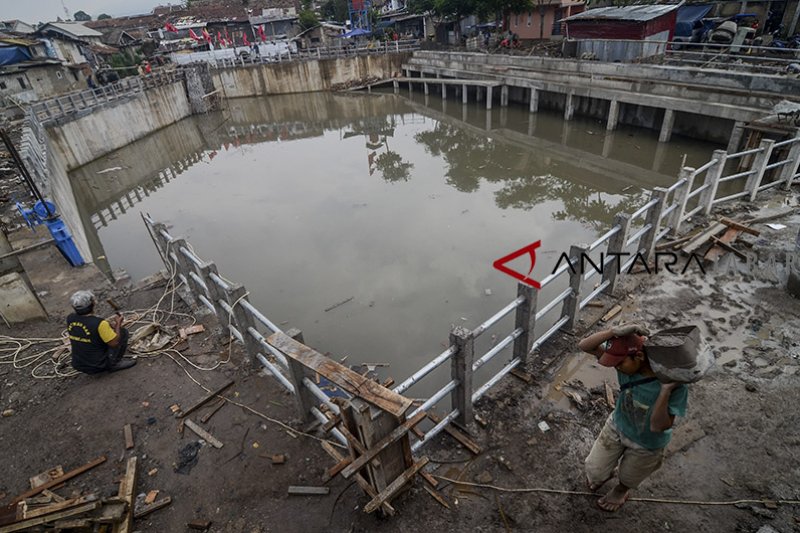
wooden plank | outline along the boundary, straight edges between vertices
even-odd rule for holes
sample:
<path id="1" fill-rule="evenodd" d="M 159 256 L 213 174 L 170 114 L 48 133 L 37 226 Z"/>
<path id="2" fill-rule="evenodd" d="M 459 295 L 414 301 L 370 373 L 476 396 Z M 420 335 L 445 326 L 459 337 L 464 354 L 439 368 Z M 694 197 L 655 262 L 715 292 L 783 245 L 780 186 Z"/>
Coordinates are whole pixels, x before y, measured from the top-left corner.
<path id="1" fill-rule="evenodd" d="M 24 514 L 24 519 L 30 519 L 61 511 L 66 509 L 71 508 L 95 501 L 98 499 L 96 495 L 89 495 L 89 496 L 68 500 L 50 505 L 27 511 Z"/>
<path id="2" fill-rule="evenodd" d="M 64 498 L 56 493 L 51 491 L 47 489 L 46 489 L 42 491 L 42 494 L 47 496 L 51 498 L 53 500 L 57 502 L 62 502 L 66 501 L 66 498 Z"/>
<path id="3" fill-rule="evenodd" d="M 217 449 L 221 448 L 225 445 L 200 426 L 190 419 L 185 419 L 184 422 L 187 427 L 204 440 Z"/>
<path id="4" fill-rule="evenodd" d="M 134 512 L 134 518 L 138 519 L 143 517 L 166 506 L 171 504 L 171 497 L 167 496 L 150 504 L 137 507 Z"/>
<path id="5" fill-rule="evenodd" d="M 157 490 L 150 490 L 147 494 L 144 501 L 145 504 L 152 504 L 156 499 L 158 495 L 159 491 L 159 490 L 155 489 Z"/>
<path id="6" fill-rule="evenodd" d="M 370 461 L 375 458 L 378 454 L 387 448 L 392 444 L 407 434 L 411 427 L 415 426 L 425 418 L 427 414 L 420 411 L 417 415 L 401 424 L 358 458 L 345 468 L 341 473 L 343 477 L 349 478 L 356 472 L 362 468 Z"/>
<path id="7" fill-rule="evenodd" d="M 125 448 L 128 449 L 133 449 L 134 445 L 133 433 L 131 424 L 125 424 L 124 428 Z"/>
<path id="8" fill-rule="evenodd" d="M 371 498 L 376 497 L 378 493 L 366 480 L 361 474 L 355 474 L 354 479 L 363 491 Z M 332 458 L 338 462 L 343 460 L 344 456 L 335 449 L 330 443 L 324 441 L 321 443 L 324 451 L 329 454 Z M 397 512 L 388 502 L 382 502 L 382 509 L 387 515 L 392 516 Z"/>
<path id="9" fill-rule="evenodd" d="M 191 529 L 203 531 L 208 530 L 213 522 L 206 520 L 197 519 L 187 523 L 187 528 Z"/>
<path id="10" fill-rule="evenodd" d="M 323 481 L 327 483 L 329 481 L 339 473 L 347 466 L 352 463 L 352 458 L 347 457 L 326 471 L 323 476 Z"/>
<path id="11" fill-rule="evenodd" d="M 11 503 L 13 505 L 25 499 L 40 493 L 44 490 L 57 486 L 101 464 L 106 461 L 106 456 L 101 456 L 96 459 L 88 463 L 70 471 L 44 484 L 30 490 L 16 497 Z"/>
<path id="12" fill-rule="evenodd" d="M 114 533 L 129 533 L 133 531 L 133 515 L 134 509 L 138 468 L 138 458 L 135 456 L 128 458 L 126 469 L 126 473 L 120 484 L 118 492 L 119 498 L 123 500 L 127 505 L 127 510 L 122 521 L 113 528 Z"/>
<path id="13" fill-rule="evenodd" d="M 210 418 L 220 410 L 227 402 L 226 400 L 220 399 L 219 403 L 215 406 L 207 413 L 203 415 L 200 419 L 200 423 L 207 423 Z"/>
<path id="14" fill-rule="evenodd" d="M 396 479 L 365 506 L 364 511 L 368 513 L 372 513 L 385 501 L 390 499 L 405 485 L 412 480 L 416 473 L 424 467 L 429 461 L 428 457 L 423 457 Z"/>
<path id="15" fill-rule="evenodd" d="M 444 429 L 447 433 L 455 439 L 472 453 L 475 455 L 479 455 L 482 451 L 479 445 L 476 443 L 465 434 L 459 430 L 452 426 L 452 424 L 447 424 Z M 430 412 L 428 416 L 433 422 L 437 424 L 441 422 L 441 418 L 434 413 Z"/>
<path id="16" fill-rule="evenodd" d="M 235 383 L 231 380 L 226 383 L 222 386 L 215 390 L 209 393 L 204 397 L 200 400 L 187 409 L 180 411 L 177 415 L 178 418 L 183 418 L 190 414 L 194 411 L 202 406 L 209 401 L 216 397 L 229 387 Z"/>
<path id="17" fill-rule="evenodd" d="M 727 244 L 736 240 L 741 233 L 741 231 L 730 227 L 723 235 L 721 238 L 711 237 L 712 240 L 717 239 L 714 245 L 709 248 L 704 257 L 705 260 L 711 262 L 715 262 L 726 253 L 725 248 L 720 244 L 717 241 L 721 241 Z"/>
<path id="18" fill-rule="evenodd" d="M 435 488 L 438 486 L 439 482 L 428 472 L 424 470 L 423 469 L 420 473 L 420 474 L 423 478 L 431 487 Z"/>
<path id="19" fill-rule="evenodd" d="M 287 493 L 291 495 L 327 495 L 331 492 L 329 487 L 305 486 L 289 486 Z"/>
<path id="20" fill-rule="evenodd" d="M 47 515 L 17 522 L 6 526 L 0 527 L 0 533 L 12 533 L 18 531 L 22 531 L 40 525 L 56 521 L 61 519 L 79 515 L 96 510 L 101 504 L 100 500 L 89 503 Z"/>
<path id="21" fill-rule="evenodd" d="M 616 305 L 610 309 L 601 319 L 602 321 L 606 322 L 612 319 L 613 318 L 622 311 L 622 307 L 620 305 Z"/>
<path id="22" fill-rule="evenodd" d="M 30 478 L 30 484 L 31 488 L 36 488 L 52 480 L 53 479 L 64 475 L 63 467 L 59 465 L 55 467 Z"/>
<path id="23" fill-rule="evenodd" d="M 747 256 L 742 252 L 738 250 L 731 245 L 721 239 L 715 238 L 717 237 L 712 237 L 712 241 L 717 245 L 729 252 L 734 253 L 738 257 L 743 260 L 747 261 Z"/>
<path id="24" fill-rule="evenodd" d="M 711 236 L 716 236 L 728 227 L 724 224 L 718 222 L 711 225 L 707 230 L 703 231 L 685 245 L 684 245 L 682 249 L 685 253 L 690 254 L 697 250 L 709 240 Z"/>
<path id="25" fill-rule="evenodd" d="M 533 381 L 533 377 L 528 373 L 515 368 L 510 371 L 510 374 L 525 382 L 529 384 Z"/>
<path id="26" fill-rule="evenodd" d="M 757 237 L 760 236 L 760 231 L 738 222 L 725 217 L 720 218 L 720 222 L 731 228 L 753 235 Z"/>
<path id="27" fill-rule="evenodd" d="M 308 368 L 318 373 L 350 394 L 363 400 L 399 418 L 411 407 L 412 401 L 340 364 L 279 331 L 268 338 L 267 342 L 289 357 L 296 360 Z"/>
<path id="28" fill-rule="evenodd" d="M 438 503 L 444 507 L 449 510 L 450 506 L 441 494 L 437 491 L 426 485 L 425 484 L 424 488 Z"/>

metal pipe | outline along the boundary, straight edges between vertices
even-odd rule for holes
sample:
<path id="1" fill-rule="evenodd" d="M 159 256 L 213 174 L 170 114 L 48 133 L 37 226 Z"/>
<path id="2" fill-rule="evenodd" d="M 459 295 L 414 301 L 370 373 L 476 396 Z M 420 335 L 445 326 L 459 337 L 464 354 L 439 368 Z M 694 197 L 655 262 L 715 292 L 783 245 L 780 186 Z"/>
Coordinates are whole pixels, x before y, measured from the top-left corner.
<path id="1" fill-rule="evenodd" d="M 577 258 L 571 257 L 573 258 L 569 258 L 569 263 L 563 265 L 556 270 L 552 273 L 544 278 L 540 283 L 540 290 L 555 279 L 558 276 L 569 268 L 573 262 L 577 261 Z"/>
<path id="2" fill-rule="evenodd" d="M 651 228 L 652 228 L 652 224 L 646 224 L 634 234 L 627 240 L 625 245 L 626 247 L 630 245 L 637 240 L 643 235 Z"/>
<path id="3" fill-rule="evenodd" d="M 247 300 L 241 300 L 239 304 L 242 308 L 251 313 L 253 317 L 269 329 L 274 333 L 283 331 L 273 323 L 256 308 Z"/>
<path id="4" fill-rule="evenodd" d="M 256 330 L 252 327 L 248 327 L 248 332 L 262 347 L 274 356 L 281 364 L 285 369 L 288 369 L 288 361 L 284 355 L 278 350 L 265 341 L 267 340 Z"/>
<path id="5" fill-rule="evenodd" d="M 569 287 L 563 291 L 555 298 L 540 310 L 536 313 L 535 318 L 537 321 L 543 317 L 547 313 L 555 307 L 560 303 L 572 293 L 572 289 L 573 288 Z"/>
<path id="6" fill-rule="evenodd" d="M 256 357 L 260 363 L 264 366 L 277 381 L 287 389 L 290 393 L 295 394 L 294 386 L 282 373 L 279 369 L 268 360 L 264 355 L 257 353 Z"/>
<path id="7" fill-rule="evenodd" d="M 667 193 L 675 191 L 687 182 L 686 178 L 682 178 L 677 181 L 671 186 L 667 189 Z"/>
<path id="8" fill-rule="evenodd" d="M 685 214 L 682 220 L 682 221 L 687 219 L 704 209 L 705 206 L 701 205 L 699 205 L 689 212 Z"/>
<path id="9" fill-rule="evenodd" d="M 451 346 L 428 363 L 399 385 L 393 389 L 396 393 L 401 394 L 441 365 L 456 353 L 456 347 Z"/>
<path id="10" fill-rule="evenodd" d="M 588 303 L 590 301 L 594 298 L 610 284 L 609 280 L 604 281 L 595 289 L 584 299 L 580 303 L 578 308 L 583 309 Z"/>
<path id="11" fill-rule="evenodd" d="M 725 197 L 719 198 L 713 201 L 713 204 L 716 204 L 746 196 L 750 194 L 747 190 L 742 192 L 738 193 Z"/>
<path id="12" fill-rule="evenodd" d="M 747 171 L 746 171 L 728 176 L 721 177 L 718 181 L 721 183 L 742 177 L 748 176 L 758 171 L 756 169 L 752 169 Z"/>
<path id="13" fill-rule="evenodd" d="M 323 425 L 327 424 L 329 420 L 317 407 L 313 407 L 309 410 L 315 418 Z M 330 432 L 340 443 L 346 447 L 348 444 L 347 440 L 341 432 L 337 428 L 333 428 Z"/>
<path id="14" fill-rule="evenodd" d="M 535 350 L 545 342 L 557 331 L 565 324 L 569 321 L 569 316 L 563 316 L 548 330 L 535 341 L 532 346 L 531 351 Z"/>
<path id="15" fill-rule="evenodd" d="M 523 303 L 525 299 L 523 296 L 520 296 L 499 311 L 472 331 L 474 337 L 477 338 L 489 328 L 507 315 L 513 310 Z"/>
<path id="16" fill-rule="evenodd" d="M 316 397 L 332 411 L 338 415 L 340 411 L 340 408 L 330 400 L 330 399 L 309 377 L 304 377 L 302 381 L 306 388 Z"/>
<path id="17" fill-rule="evenodd" d="M 631 266 L 635 260 L 637 256 L 640 251 L 637 250 L 637 253 L 632 255 L 630 259 L 623 264 L 620 268 L 620 272 L 625 270 Z"/>
<path id="18" fill-rule="evenodd" d="M 718 161 L 714 160 L 711 160 L 694 171 L 694 175 L 696 176 L 712 167 Z"/>
<path id="19" fill-rule="evenodd" d="M 230 290 L 232 286 L 218 275 L 213 272 L 209 272 L 209 278 L 217 284 L 217 285 L 224 290 Z"/>
<path id="20" fill-rule="evenodd" d="M 764 170 L 767 170 L 785 165 L 794 162 L 794 159 L 788 159 L 780 161 L 770 164 L 764 167 Z M 774 145 L 773 148 L 774 150 Z"/>
<path id="21" fill-rule="evenodd" d="M 773 145 L 773 149 L 776 148 L 787 145 L 788 144 L 792 144 L 796 142 L 800 142 L 800 137 L 795 137 L 797 138 L 793 138 L 776 143 Z M 796 60 L 789 60 L 793 62 Z"/>
<path id="22" fill-rule="evenodd" d="M 657 242 L 663 239 L 671 230 L 671 228 L 665 228 L 658 234 L 656 238 L 656 242 Z"/>
<path id="23" fill-rule="evenodd" d="M 690 192 L 687 197 L 687 200 L 693 197 L 709 187 L 709 185 L 708 184 L 704 184 L 702 185 L 696 189 Z"/>
<path id="24" fill-rule="evenodd" d="M 435 405 L 456 388 L 458 384 L 458 380 L 452 380 L 448 383 L 422 404 L 410 414 L 408 418 L 412 418 L 421 412 L 426 410 Z"/>
<path id="25" fill-rule="evenodd" d="M 659 221 L 662 220 L 673 211 L 677 208 L 677 204 L 672 204 L 662 212 L 661 217 Z"/>
<path id="26" fill-rule="evenodd" d="M 615 226 L 605 234 L 596 240 L 591 244 L 589 246 L 587 251 L 591 252 L 609 239 L 614 235 L 621 230 L 621 226 Z"/>
<path id="27" fill-rule="evenodd" d="M 634 219 L 645 212 L 658 203 L 658 199 L 654 199 L 649 201 L 637 210 L 632 214 L 630 216 L 630 220 Z"/>
<path id="28" fill-rule="evenodd" d="M 459 409 L 454 409 L 438 423 L 432 428 L 420 439 L 411 446 L 412 453 L 416 452 L 436 436 L 451 422 L 460 414 Z"/>
<path id="29" fill-rule="evenodd" d="M 760 148 L 756 148 L 749 150 L 728 155 L 727 158 L 728 161 L 737 158 L 752 154 L 754 154 L 758 153 L 762 151 L 762 148 L 758 147 Z"/>
<path id="30" fill-rule="evenodd" d="M 206 297 L 202 295 L 197 295 L 198 299 L 212 312 L 210 313 L 216 313 L 216 309 L 213 305 Z"/>
<path id="31" fill-rule="evenodd" d="M 475 403 L 492 387 L 517 366 L 522 362 L 519 358 L 515 358 L 504 366 L 499 372 L 488 381 L 472 395 L 472 402 Z"/>
<path id="32" fill-rule="evenodd" d="M 482 366 L 489 361 L 501 351 L 508 346 L 523 333 L 522 328 L 517 328 L 511 333 L 480 358 L 473 363 L 472 368 L 473 372 L 477 370 Z"/>
<path id="33" fill-rule="evenodd" d="M 199 284 L 204 290 L 208 291 L 208 288 L 204 281 L 197 273 L 193 272 L 189 272 L 189 276 Z"/>
<path id="34" fill-rule="evenodd" d="M 184 256 L 192 262 L 198 267 L 204 266 L 204 262 L 197 256 L 192 252 L 184 247 L 180 247 L 179 250 Z"/>

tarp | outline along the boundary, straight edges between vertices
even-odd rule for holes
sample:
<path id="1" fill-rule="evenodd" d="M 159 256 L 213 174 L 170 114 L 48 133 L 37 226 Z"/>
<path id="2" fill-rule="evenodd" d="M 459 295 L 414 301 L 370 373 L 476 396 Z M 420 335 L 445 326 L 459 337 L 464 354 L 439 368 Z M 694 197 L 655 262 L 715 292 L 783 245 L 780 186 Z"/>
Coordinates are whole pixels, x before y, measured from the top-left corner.
<path id="1" fill-rule="evenodd" d="M 695 22 L 704 18 L 713 7 L 710 5 L 684 5 L 678 9 L 674 37 L 691 37 Z"/>
<path id="2" fill-rule="evenodd" d="M 31 55 L 27 48 L 19 46 L 4 46 L 0 44 L 0 66 L 11 65 L 30 60 L 32 59 Z"/>
<path id="3" fill-rule="evenodd" d="M 359 28 L 355 28 L 355 29 L 341 35 L 341 37 L 346 38 L 354 37 L 359 36 L 369 35 L 372 33 L 368 30 L 367 30 Z"/>

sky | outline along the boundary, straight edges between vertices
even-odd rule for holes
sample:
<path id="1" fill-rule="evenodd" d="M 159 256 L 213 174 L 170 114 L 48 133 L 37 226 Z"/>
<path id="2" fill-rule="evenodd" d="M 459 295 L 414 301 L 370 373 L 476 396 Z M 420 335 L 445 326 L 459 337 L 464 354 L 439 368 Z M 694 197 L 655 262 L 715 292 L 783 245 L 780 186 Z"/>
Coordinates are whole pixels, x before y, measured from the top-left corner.
<path id="1" fill-rule="evenodd" d="M 156 5 L 165 5 L 169 3 L 178 4 L 180 0 L 26 0 L 0 0 L 0 20 L 18 19 L 30 23 L 53 21 L 58 17 L 66 19 L 63 5 L 66 5 L 70 20 L 75 12 L 82 10 L 95 18 L 102 13 L 106 13 L 112 16 L 118 16 L 145 13 L 149 13 Z"/>

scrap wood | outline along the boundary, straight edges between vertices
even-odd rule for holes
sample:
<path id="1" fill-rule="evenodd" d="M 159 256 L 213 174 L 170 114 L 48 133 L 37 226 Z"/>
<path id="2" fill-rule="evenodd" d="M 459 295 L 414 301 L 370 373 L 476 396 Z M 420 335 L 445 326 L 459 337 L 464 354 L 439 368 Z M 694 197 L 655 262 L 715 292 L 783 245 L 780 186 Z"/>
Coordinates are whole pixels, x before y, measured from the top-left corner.
<path id="1" fill-rule="evenodd" d="M 762 223 L 767 222 L 781 218 L 792 214 L 796 212 L 795 210 L 791 209 L 790 210 L 775 214 L 758 217 L 751 219 L 745 220 L 744 224 L 752 225 L 758 223 Z"/>
<path id="2" fill-rule="evenodd" d="M 61 502 L 30 510 L 23 510 L 21 519 L 29 519 L 43 516 L 92 502 L 97 501 L 97 496 L 93 494 L 87 496 L 68 500 Z"/>
<path id="3" fill-rule="evenodd" d="M 30 485 L 32 489 L 45 484 L 53 479 L 64 475 L 63 467 L 60 465 L 44 472 L 38 474 L 30 478 Z"/>
<path id="4" fill-rule="evenodd" d="M 455 439 L 472 453 L 475 455 L 479 455 L 482 451 L 479 445 L 472 440 L 464 433 L 456 428 L 451 424 L 447 424 L 444 429 L 447 433 Z M 428 416 L 433 422 L 437 424 L 441 422 L 441 418 L 433 412 L 429 412 Z"/>
<path id="5" fill-rule="evenodd" d="M 349 466 L 352 462 L 352 458 L 346 457 L 341 461 L 336 464 L 327 470 L 323 475 L 323 482 L 327 483 L 329 481 L 342 471 L 345 467 Z"/>
<path id="6" fill-rule="evenodd" d="M 160 490 L 150 490 L 147 494 L 144 500 L 145 504 L 152 504 L 155 500 L 158 495 L 159 491 Z"/>
<path id="7" fill-rule="evenodd" d="M 212 522 L 208 520 L 203 520 L 197 519 L 187 523 L 187 527 L 191 529 L 197 530 L 204 531 L 210 528 Z"/>
<path id="8" fill-rule="evenodd" d="M 601 302 L 592 301 L 588 301 L 590 302 L 587 302 L 586 306 L 590 307 L 601 308 L 605 306 L 605 304 Z"/>
<path id="9" fill-rule="evenodd" d="M 356 473 L 353 478 L 359 486 L 366 494 L 372 498 L 376 497 L 378 493 L 360 473 Z M 344 456 L 329 443 L 326 441 L 322 441 L 321 444 L 324 451 L 335 460 L 339 462 L 344 459 Z M 381 505 L 382 510 L 386 515 L 393 516 L 397 511 L 387 502 L 383 502 Z"/>
<path id="10" fill-rule="evenodd" d="M 126 467 L 126 472 L 120 483 L 118 492 L 119 498 L 127 504 L 127 508 L 122 521 L 114 526 L 113 533 L 130 533 L 133 529 L 133 516 L 138 468 L 138 458 L 135 456 L 129 458 Z"/>
<path id="11" fill-rule="evenodd" d="M 218 403 L 208 412 L 201 417 L 200 420 L 201 423 L 207 423 L 210 418 L 215 414 L 227 403 L 225 399 L 220 399 Z"/>
<path id="12" fill-rule="evenodd" d="M 399 476 L 376 496 L 364 507 L 364 511 L 368 513 L 373 513 L 383 502 L 392 498 L 404 486 L 412 480 L 416 473 L 420 471 L 429 461 L 428 457 L 423 457 Z"/>
<path id="13" fill-rule="evenodd" d="M 285 454 L 274 454 L 270 457 L 272 465 L 280 465 L 285 463 L 286 459 L 286 458 Z"/>
<path id="14" fill-rule="evenodd" d="M 424 470 L 423 469 L 420 473 L 420 474 L 423 478 L 431 487 L 435 488 L 438 486 L 439 482 L 428 472 Z"/>
<path id="15" fill-rule="evenodd" d="M 622 311 L 622 306 L 617 304 L 608 311 L 601 319 L 601 321 L 606 322 L 607 322 L 613 318 Z"/>
<path id="16" fill-rule="evenodd" d="M 204 397 L 193 405 L 187 409 L 175 415 L 179 418 L 183 418 L 190 414 L 194 411 L 202 406 L 209 401 L 216 397 L 229 387 L 234 384 L 234 380 L 230 380 L 222 386 L 215 390 L 209 393 Z"/>
<path id="17" fill-rule="evenodd" d="M 343 477 L 348 478 L 365 466 L 370 461 L 395 442 L 406 436 L 411 427 L 415 426 L 425 418 L 428 413 L 420 412 L 415 416 L 407 420 L 398 426 L 349 465 L 347 465 L 341 473 Z"/>
<path id="18" fill-rule="evenodd" d="M 714 243 L 705 254 L 704 259 L 710 262 L 716 262 L 725 253 L 726 249 L 724 245 L 729 243 L 735 241 L 742 232 L 734 228 L 729 228 L 720 239 L 713 236 L 711 238 Z"/>
<path id="19" fill-rule="evenodd" d="M 428 494 L 430 494 L 438 503 L 444 507 L 449 510 L 450 506 L 446 500 L 441 494 L 440 492 L 426 485 L 425 484 L 424 488 Z"/>
<path id="20" fill-rule="evenodd" d="M 134 441 L 133 437 L 132 424 L 125 424 L 124 428 L 124 432 L 125 446 L 126 450 L 134 448 Z"/>
<path id="21" fill-rule="evenodd" d="M 96 459 L 88 463 L 70 471 L 46 483 L 35 488 L 33 488 L 18 496 L 11 501 L 11 504 L 15 504 L 25 499 L 40 493 L 45 490 L 61 484 L 101 464 L 106 461 L 106 456 L 101 456 Z"/>
<path id="22" fill-rule="evenodd" d="M 217 449 L 221 448 L 225 445 L 204 429 L 198 425 L 192 420 L 188 418 L 184 420 L 185 425 L 196 434 Z"/>
<path id="23" fill-rule="evenodd" d="M 134 518 L 138 519 L 143 517 L 172 503 L 171 497 L 167 496 L 148 505 L 137 506 L 133 514 Z"/>
<path id="24" fill-rule="evenodd" d="M 34 518 L 24 520 L 0 527 L 0 533 L 10 533 L 18 531 L 22 531 L 36 526 L 53 522 L 61 519 L 79 515 L 95 510 L 101 505 L 101 502 L 98 500 L 50 514 Z"/>
<path id="25" fill-rule="evenodd" d="M 720 222 L 724 224 L 730 228 L 738 230 L 743 232 L 748 233 L 757 237 L 760 236 L 760 231 L 752 228 L 747 225 L 738 222 L 725 217 L 720 218 Z"/>
<path id="26" fill-rule="evenodd" d="M 708 241 L 710 240 L 711 236 L 716 236 L 723 231 L 727 229 L 726 225 L 720 222 L 715 222 L 705 230 L 701 232 L 682 247 L 683 252 L 687 254 L 691 254 L 702 246 Z"/>
<path id="27" fill-rule="evenodd" d="M 533 377 L 528 373 L 524 371 L 514 368 L 509 373 L 513 375 L 526 383 L 530 384 L 533 381 Z"/>
<path id="28" fill-rule="evenodd" d="M 289 486 L 287 493 L 291 495 L 327 495 L 331 492 L 329 487 L 307 486 Z"/>
<path id="29" fill-rule="evenodd" d="M 47 489 L 46 489 L 42 491 L 42 494 L 47 496 L 49 497 L 54 501 L 58 502 L 62 502 L 66 501 L 66 499 L 56 493 L 51 491 Z"/>
<path id="30" fill-rule="evenodd" d="M 722 240 L 715 237 L 712 237 L 713 242 L 718 246 L 734 254 L 738 257 L 743 260 L 747 260 L 747 256 L 742 252 L 738 250 L 726 242 Z"/>

